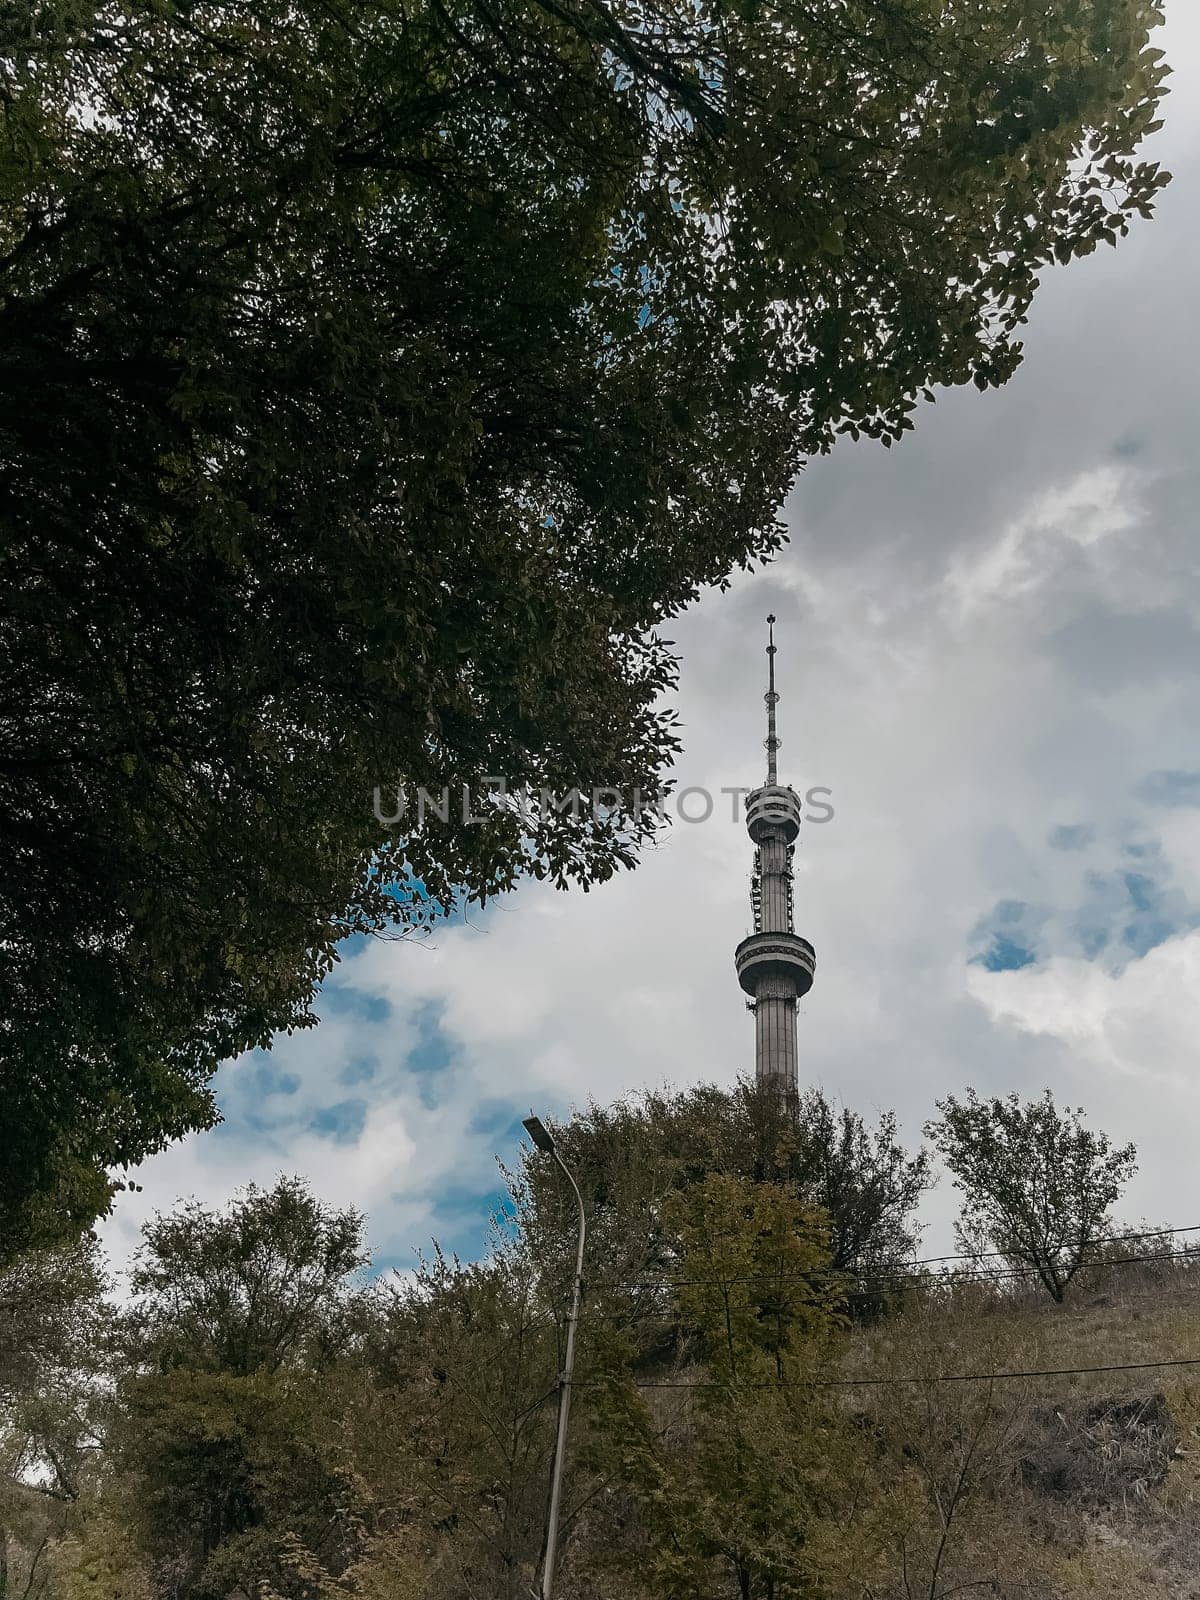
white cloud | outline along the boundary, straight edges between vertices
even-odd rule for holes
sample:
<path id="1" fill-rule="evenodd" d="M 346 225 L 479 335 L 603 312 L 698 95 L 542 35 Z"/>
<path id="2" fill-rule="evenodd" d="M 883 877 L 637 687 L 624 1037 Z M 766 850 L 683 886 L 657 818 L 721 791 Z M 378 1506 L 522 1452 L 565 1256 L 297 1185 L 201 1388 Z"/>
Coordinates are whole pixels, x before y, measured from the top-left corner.
<path id="1" fill-rule="evenodd" d="M 1034 591 L 1049 586 L 1066 565 L 1072 567 L 1077 578 L 1085 576 L 1077 564 L 1080 551 L 1091 552 L 1103 541 L 1137 528 L 1142 514 L 1136 500 L 1136 475 L 1133 470 L 1108 463 L 1092 466 L 1064 484 L 1054 484 L 1032 498 L 983 551 L 971 549 L 952 560 L 946 584 L 958 625 L 972 624 L 999 603 L 1027 600 Z"/>
<path id="2" fill-rule="evenodd" d="M 1076 958 L 1053 959 L 1037 967 L 1002 973 L 971 969 L 970 991 L 994 1022 L 1026 1033 L 1054 1038 L 1070 1048 L 1078 1064 L 1087 1064 L 1107 1074 L 1121 1073 L 1137 1080 L 1150 1090 L 1194 1097 L 1196 1049 L 1200 1034 L 1200 933 L 1173 937 L 1114 973 L 1097 962 Z"/>

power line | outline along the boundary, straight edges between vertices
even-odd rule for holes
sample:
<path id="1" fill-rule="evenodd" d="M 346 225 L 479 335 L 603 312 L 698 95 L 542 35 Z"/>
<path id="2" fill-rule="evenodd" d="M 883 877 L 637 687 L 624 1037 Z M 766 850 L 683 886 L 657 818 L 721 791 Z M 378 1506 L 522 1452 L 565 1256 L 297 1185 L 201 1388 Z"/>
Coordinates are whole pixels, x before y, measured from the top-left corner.
<path id="1" fill-rule="evenodd" d="M 915 1270 L 926 1263 L 912 1263 L 909 1268 L 895 1268 L 874 1272 L 845 1268 L 815 1268 L 806 1273 L 782 1273 L 737 1274 L 724 1281 L 728 1283 L 767 1283 L 810 1282 L 821 1279 L 852 1280 L 861 1283 L 906 1283 L 945 1280 L 960 1283 L 1004 1281 L 1008 1279 L 1039 1275 L 1037 1266 L 937 1275 Z M 1200 1261 L 1200 1249 L 1186 1248 L 1180 1251 L 1157 1252 L 1121 1257 L 1099 1258 L 1081 1263 L 1077 1271 L 1165 1260 Z M 712 1287 L 711 1279 L 666 1277 L 659 1279 L 613 1285 L 634 1292 L 664 1288 Z M 1200 1230 L 1163 1230 L 1162 1236 L 1171 1231 L 1182 1233 Z M 931 1264 L 938 1259 L 966 1259 L 957 1257 L 931 1258 Z"/>
<path id="2" fill-rule="evenodd" d="M 1122 1242 L 1126 1240 L 1161 1237 L 1200 1232 L 1200 1224 L 1187 1227 L 1169 1227 L 1153 1230 L 1144 1230 L 1125 1232 L 1108 1236 L 1100 1243 Z M 997 1250 L 991 1251 L 976 1251 L 918 1259 L 907 1264 L 911 1267 L 933 1265 L 955 1260 L 970 1260 L 1007 1257 L 1008 1252 Z"/>
<path id="3" fill-rule="evenodd" d="M 689 1286 L 714 1291 L 740 1283 L 807 1283 L 824 1276 L 842 1280 L 855 1274 L 829 1269 L 815 1269 L 811 1274 L 785 1275 L 741 1275 L 720 1283 L 708 1279 L 664 1280 L 640 1286 L 643 1291 Z M 1008 1271 L 940 1277 L 911 1274 L 888 1279 L 881 1275 L 857 1281 L 888 1282 L 906 1284 L 928 1282 L 936 1287 L 946 1284 L 958 1286 L 1006 1281 L 1016 1277 L 1037 1277 L 1038 1268 L 1027 1267 Z M 666 1327 L 680 1325 L 681 1319 L 677 1313 L 659 1315 L 622 1308 L 603 1310 L 593 1307 L 584 1309 L 584 1320 L 624 1321 L 631 1325 L 644 1326 L 651 1323 Z M 1179 1261 L 1200 1264 L 1200 1251 L 1186 1250 L 1177 1252 L 1161 1252 L 1085 1262 L 1078 1272 L 1163 1261 Z M 529 1325 L 535 1329 L 559 1325 L 555 1319 L 544 1319 Z"/>
<path id="4" fill-rule="evenodd" d="M 1011 1259 L 1011 1252 L 994 1250 L 970 1252 L 915 1259 L 897 1268 L 880 1269 L 880 1273 L 861 1273 L 851 1269 L 823 1269 L 831 1275 L 844 1276 L 848 1275 L 869 1278 L 873 1281 L 880 1276 L 901 1273 L 907 1276 L 919 1275 L 913 1269 L 959 1260 Z M 1132 1231 L 1107 1236 L 1097 1240 L 1097 1244 L 1117 1243 L 1135 1239 L 1170 1237 L 1200 1232 L 1200 1224 L 1183 1227 L 1166 1227 L 1161 1229 Z M 624 1287 L 636 1287 L 638 1280 L 633 1279 Z M 677 1284 L 691 1280 L 668 1280 Z"/>
<path id="5" fill-rule="evenodd" d="M 1072 1376 L 1199 1366 L 1199 1357 L 1072 1368 L 1021 1370 L 958 1374 L 917 1375 L 832 1379 L 776 1380 L 757 1381 L 735 1385 L 740 1389 L 815 1388 L 885 1386 L 917 1384 L 986 1382 L 1051 1377 Z M 659 1381 L 649 1380 L 635 1383 L 637 1389 L 686 1390 L 720 1387 L 716 1380 Z"/>

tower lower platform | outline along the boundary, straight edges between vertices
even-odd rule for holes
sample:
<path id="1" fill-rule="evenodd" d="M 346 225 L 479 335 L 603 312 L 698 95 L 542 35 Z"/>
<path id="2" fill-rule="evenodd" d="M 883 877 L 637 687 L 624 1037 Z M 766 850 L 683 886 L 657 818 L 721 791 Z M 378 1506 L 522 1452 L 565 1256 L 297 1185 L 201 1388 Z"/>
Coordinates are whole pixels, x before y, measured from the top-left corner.
<path id="1" fill-rule="evenodd" d="M 744 990 L 757 998 L 759 984 L 766 976 L 781 979 L 790 985 L 792 998 L 802 998 L 812 987 L 815 971 L 815 951 L 809 942 L 795 933 L 784 931 L 755 932 L 742 940 L 735 952 L 735 964 L 739 982 Z"/>

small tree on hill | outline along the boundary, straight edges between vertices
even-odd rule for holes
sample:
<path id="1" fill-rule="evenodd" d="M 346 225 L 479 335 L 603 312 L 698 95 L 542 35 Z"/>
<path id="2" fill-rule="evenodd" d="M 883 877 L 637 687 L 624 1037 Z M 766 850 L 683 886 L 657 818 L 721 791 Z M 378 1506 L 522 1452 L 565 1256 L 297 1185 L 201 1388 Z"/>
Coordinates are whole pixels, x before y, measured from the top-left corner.
<path id="1" fill-rule="evenodd" d="M 1096 1257 L 1100 1243 L 1111 1231 L 1109 1211 L 1136 1170 L 1136 1149 L 1132 1143 L 1114 1150 L 1107 1135 L 1084 1127 L 1082 1108 L 1057 1108 L 1051 1090 L 1024 1104 L 1017 1094 L 982 1101 L 970 1088 L 962 1101 L 950 1096 L 936 1104 L 942 1116 L 925 1126 L 964 1197 L 956 1233 L 964 1249 L 974 1251 L 987 1245 L 1015 1264 L 1030 1267 L 1055 1301 L 1061 1303 L 1072 1280 L 1085 1264 Z"/>

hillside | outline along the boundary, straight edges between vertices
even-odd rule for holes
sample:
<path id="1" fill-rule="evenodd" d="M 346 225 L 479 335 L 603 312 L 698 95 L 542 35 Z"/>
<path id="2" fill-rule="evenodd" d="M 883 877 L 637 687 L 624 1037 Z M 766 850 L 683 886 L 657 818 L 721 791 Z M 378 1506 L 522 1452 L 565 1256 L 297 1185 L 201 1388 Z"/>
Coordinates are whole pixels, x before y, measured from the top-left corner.
<path id="1" fill-rule="evenodd" d="M 1026 1600 L 1060 1600 L 1083 1594 L 1114 1600 L 1200 1595 L 1200 1365 L 963 1383 L 901 1383 L 845 1390 L 845 1404 L 883 1439 L 893 1468 L 914 1471 L 925 1494 L 898 1569 L 874 1597 L 987 1593 Z M 1200 1273 L 1188 1263 L 1126 1263 L 1093 1272 L 1063 1307 L 1032 1291 L 999 1293 L 993 1286 L 966 1285 L 918 1296 L 898 1315 L 852 1337 L 844 1377 L 1022 1372 L 1181 1361 L 1200 1355 Z"/>

